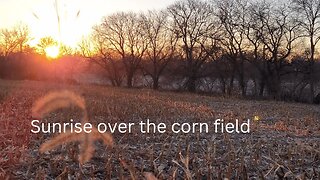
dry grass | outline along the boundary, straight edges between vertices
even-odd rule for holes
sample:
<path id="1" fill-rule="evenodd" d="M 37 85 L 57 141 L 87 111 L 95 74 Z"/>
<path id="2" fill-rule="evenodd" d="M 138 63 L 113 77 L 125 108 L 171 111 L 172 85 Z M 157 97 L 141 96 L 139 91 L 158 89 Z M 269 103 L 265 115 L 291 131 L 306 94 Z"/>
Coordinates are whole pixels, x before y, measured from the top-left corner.
<path id="1" fill-rule="evenodd" d="M 251 101 L 194 95 L 186 93 L 181 94 L 140 89 L 135 90 L 90 86 L 71 86 L 38 82 L 20 82 L 0 81 L 0 104 L 0 157 L 0 180 L 7 177 L 21 179 L 35 178 L 39 179 L 50 178 L 83 178 L 110 179 L 115 177 L 121 179 L 129 178 L 134 179 L 189 179 L 276 179 L 320 179 L 320 127 L 319 123 L 320 111 L 319 106 L 267 101 Z M 258 117 L 252 126 L 252 131 L 250 135 L 229 134 L 174 134 L 170 131 L 163 134 L 142 134 L 137 130 L 130 134 L 115 133 L 113 136 L 116 146 L 109 150 L 99 142 L 94 143 L 97 151 L 87 163 L 79 166 L 78 155 L 80 142 L 74 142 L 62 145 L 54 150 L 40 154 L 39 149 L 40 145 L 53 137 L 53 135 L 40 134 L 36 135 L 30 133 L 31 110 L 36 100 L 53 91 L 67 90 L 74 92 L 84 98 L 90 119 L 93 124 L 101 122 L 138 122 L 148 118 L 154 122 L 163 122 L 169 125 L 175 122 L 206 122 L 210 124 L 217 118 L 223 118 L 228 121 Z M 81 119 L 81 110 L 74 108 L 55 111 L 43 119 L 49 122 L 61 122 L 70 119 Z"/>
<path id="2" fill-rule="evenodd" d="M 79 157 L 79 161 L 81 165 L 87 162 L 92 158 L 94 151 L 94 144 L 93 146 L 94 141 L 101 139 L 105 145 L 113 146 L 113 141 L 112 137 L 110 133 L 99 133 L 97 129 L 94 126 L 91 133 L 86 133 L 82 130 L 81 133 L 68 132 L 64 132 L 58 135 L 52 139 L 47 141 L 42 144 L 39 150 L 41 153 L 52 150 L 56 147 L 67 143 L 79 141 L 81 142 L 81 151 Z M 43 118 L 51 112 L 53 112 L 59 109 L 75 106 L 82 110 L 83 117 L 81 118 L 82 128 L 89 122 L 86 105 L 85 104 L 85 100 L 80 96 L 70 91 L 59 91 L 57 92 L 52 92 L 36 101 L 33 106 L 32 111 L 33 117 Z"/>

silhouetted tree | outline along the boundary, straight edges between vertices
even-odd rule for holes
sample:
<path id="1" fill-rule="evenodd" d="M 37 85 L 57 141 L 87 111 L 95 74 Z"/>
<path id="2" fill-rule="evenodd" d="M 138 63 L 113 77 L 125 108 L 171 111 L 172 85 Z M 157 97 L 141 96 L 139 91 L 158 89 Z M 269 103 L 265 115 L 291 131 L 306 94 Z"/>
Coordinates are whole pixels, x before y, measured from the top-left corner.
<path id="1" fill-rule="evenodd" d="M 133 78 L 139 67 L 144 55 L 147 48 L 147 44 L 142 32 L 144 31 L 144 27 L 139 15 L 132 13 L 115 13 L 115 14 L 105 17 L 102 23 L 94 28 L 96 34 L 100 36 L 99 39 L 108 44 L 113 52 L 118 54 L 123 63 L 125 69 L 127 81 L 127 86 L 132 88 L 133 84 Z"/>
<path id="2" fill-rule="evenodd" d="M 47 48 L 51 46 L 57 46 L 58 44 L 58 42 L 51 37 L 49 36 L 45 37 L 44 37 L 40 39 L 38 45 L 37 43 L 37 48 L 40 54 L 44 55 L 47 53 L 45 52 L 46 48 Z"/>
<path id="3" fill-rule="evenodd" d="M 63 44 L 60 44 L 60 54 L 63 56 L 71 56 L 75 54 L 75 50 L 71 47 L 67 45 Z"/>
<path id="4" fill-rule="evenodd" d="M 142 16 L 144 27 L 143 36 L 144 34 L 147 44 L 148 42 L 148 47 L 145 54 L 145 60 L 143 69 L 145 74 L 151 76 L 153 83 L 153 89 L 159 89 L 159 81 L 160 77 L 163 73 L 168 64 L 174 57 L 176 52 L 175 52 L 177 44 L 177 39 L 175 35 L 169 30 L 168 25 L 168 18 L 167 13 L 163 11 L 157 12 L 153 12 L 149 11 L 148 13 Z"/>
<path id="5" fill-rule="evenodd" d="M 121 86 L 123 79 L 122 67 L 119 62 L 119 57 L 115 57 L 116 53 L 111 50 L 113 49 L 109 49 L 110 45 L 104 44 L 107 42 L 100 39 L 98 38 L 101 38 L 100 34 L 96 34 L 96 33 L 100 33 L 96 31 L 90 39 L 84 39 L 79 45 L 81 53 L 81 57 L 82 56 L 90 60 L 90 62 L 97 64 L 99 66 L 106 71 L 106 75 L 109 80 L 110 80 L 112 85 L 115 86 Z"/>
<path id="6" fill-rule="evenodd" d="M 205 63 L 212 58 L 208 58 L 212 52 L 212 42 L 215 42 L 213 36 L 219 24 L 214 21 L 214 12 L 212 7 L 210 4 L 203 1 L 189 0 L 184 1 L 179 1 L 169 7 L 168 10 L 171 16 L 172 22 L 171 26 L 172 30 L 180 40 L 179 43 L 184 58 L 185 63 L 184 65 L 186 81 L 185 85 L 188 91 L 194 92 L 196 89 L 196 84 L 197 80 L 205 76 L 202 72 L 204 73 Z"/>
<path id="7" fill-rule="evenodd" d="M 264 78 L 270 94 L 276 98 L 280 98 L 281 88 L 281 77 L 289 72 L 284 71 L 289 64 L 289 57 L 292 52 L 293 48 L 293 42 L 299 38 L 299 23 L 293 18 L 292 14 L 289 9 L 282 6 L 276 7 L 276 8 L 267 3 L 257 3 L 252 6 L 251 16 L 252 16 L 255 23 L 251 28 L 253 28 L 255 33 L 257 33 L 256 37 L 258 37 L 260 43 L 262 43 L 261 56 L 265 63 L 263 66 L 259 66 L 258 70 L 259 69 Z"/>
<path id="8" fill-rule="evenodd" d="M 218 11 L 218 17 L 222 26 L 224 32 L 222 38 L 222 42 L 225 54 L 227 55 L 226 58 L 228 58 L 230 63 L 231 73 L 229 79 L 229 86 L 228 93 L 230 96 L 233 86 L 235 75 L 240 86 L 242 95 L 246 97 L 247 81 L 245 67 L 247 58 L 246 52 L 249 48 L 246 42 L 246 34 L 248 18 L 248 2 L 240 0 L 230 0 L 228 1 L 219 1 L 217 5 L 219 10 Z"/>
<path id="9" fill-rule="evenodd" d="M 308 79 L 310 86 L 310 98 L 312 103 L 314 96 L 315 98 L 315 85 L 314 85 L 316 80 L 314 67 L 315 67 L 316 46 L 320 40 L 320 0 L 292 0 L 293 7 L 296 12 L 297 12 L 297 16 L 300 18 L 299 20 L 304 31 L 303 34 L 308 40 L 309 42 L 309 54 L 308 58 L 309 62 L 309 66 L 307 76 L 308 74 Z"/>
<path id="10" fill-rule="evenodd" d="M 27 43 L 29 42 L 31 38 L 30 35 L 28 27 L 26 25 L 18 24 L 12 28 L 2 29 L 0 33 L 0 50 L 5 58 L 8 58 L 9 55 L 14 52 L 18 52 L 22 53 L 24 50 L 28 45 Z"/>

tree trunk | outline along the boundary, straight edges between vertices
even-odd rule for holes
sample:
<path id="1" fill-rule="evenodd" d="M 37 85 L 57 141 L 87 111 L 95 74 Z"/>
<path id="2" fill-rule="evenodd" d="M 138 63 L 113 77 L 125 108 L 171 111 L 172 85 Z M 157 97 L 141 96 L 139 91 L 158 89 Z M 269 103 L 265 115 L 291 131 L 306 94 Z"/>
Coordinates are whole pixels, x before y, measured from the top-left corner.
<path id="1" fill-rule="evenodd" d="M 221 85 L 220 86 L 221 91 L 223 94 L 224 96 L 226 93 L 226 83 L 224 79 L 222 77 L 220 80 Z"/>
<path id="2" fill-rule="evenodd" d="M 312 103 L 314 100 L 315 95 L 314 78 L 314 68 L 315 62 L 314 64 L 315 60 L 315 48 L 316 44 L 314 44 L 313 34 L 314 35 L 313 33 L 310 39 L 311 49 L 310 67 L 310 102 Z"/>
<path id="3" fill-rule="evenodd" d="M 116 86 L 115 82 L 113 78 L 110 78 L 111 83 L 114 88 Z"/>
<path id="4" fill-rule="evenodd" d="M 314 81 L 315 83 L 314 78 L 314 61 L 312 61 L 310 67 L 310 102 L 312 103 L 314 101 L 315 95 L 315 90 Z"/>
<path id="5" fill-rule="evenodd" d="M 121 86 L 122 81 L 120 77 L 117 77 L 115 81 L 116 82 L 116 86 L 119 87 Z"/>
<path id="6" fill-rule="evenodd" d="M 265 85 L 265 81 L 264 80 L 260 80 L 259 87 L 259 97 L 263 97 L 264 93 Z"/>
<path id="7" fill-rule="evenodd" d="M 228 90 L 227 91 L 228 96 L 231 96 L 233 88 L 234 82 L 234 75 L 232 75 L 230 79 L 229 86 Z"/>
<path id="8" fill-rule="evenodd" d="M 241 92 L 243 97 L 246 97 L 246 87 L 247 86 L 243 85 L 241 87 Z"/>
<path id="9" fill-rule="evenodd" d="M 153 88 L 154 90 L 158 90 L 159 88 L 159 78 L 158 77 L 154 77 L 153 80 Z"/>
<path id="10" fill-rule="evenodd" d="M 195 92 L 196 90 L 196 78 L 194 77 L 189 77 L 188 81 L 186 83 L 187 90 L 190 92 Z"/>
<path id="11" fill-rule="evenodd" d="M 239 78 L 239 83 L 241 90 L 241 94 L 244 98 L 246 95 L 246 83 L 243 76 L 241 74 Z"/>
<path id="12" fill-rule="evenodd" d="M 267 81 L 267 85 L 269 92 L 270 95 L 276 100 L 280 100 L 281 94 L 281 82 L 279 77 L 269 77 Z"/>
<path id="13" fill-rule="evenodd" d="M 127 86 L 128 88 L 132 88 L 133 86 L 133 73 L 132 72 L 128 72 L 127 75 Z"/>

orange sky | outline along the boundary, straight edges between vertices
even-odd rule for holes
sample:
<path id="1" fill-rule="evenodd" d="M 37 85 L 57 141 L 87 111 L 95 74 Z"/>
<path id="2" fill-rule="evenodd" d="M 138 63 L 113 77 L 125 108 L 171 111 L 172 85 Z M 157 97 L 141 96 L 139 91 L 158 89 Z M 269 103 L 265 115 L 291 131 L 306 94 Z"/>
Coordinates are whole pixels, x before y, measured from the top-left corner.
<path id="1" fill-rule="evenodd" d="M 61 18 L 61 40 L 63 43 L 74 47 L 79 40 L 90 32 L 93 25 L 99 23 L 102 17 L 117 11 L 144 11 L 164 8 L 174 2 L 176 0 L 58 0 L 58 7 Z M 54 5 L 56 0 L 0 0 L 0 28 L 4 28 L 11 27 L 19 23 L 27 24 L 31 30 L 31 34 L 35 39 L 30 43 L 35 45 L 40 37 L 51 36 L 58 40 L 59 37 L 56 12 Z M 77 14 L 80 9 L 80 15 L 77 18 Z"/>

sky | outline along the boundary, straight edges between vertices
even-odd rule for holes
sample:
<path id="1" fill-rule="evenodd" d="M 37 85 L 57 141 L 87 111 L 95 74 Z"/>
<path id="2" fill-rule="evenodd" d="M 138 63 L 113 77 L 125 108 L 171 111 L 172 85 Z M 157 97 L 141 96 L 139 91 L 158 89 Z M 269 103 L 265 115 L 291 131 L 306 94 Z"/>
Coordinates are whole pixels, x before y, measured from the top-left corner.
<path id="1" fill-rule="evenodd" d="M 55 7 L 55 0 L 0 0 L 0 28 L 9 28 L 19 24 L 27 24 L 31 32 L 31 36 L 34 37 L 30 45 L 36 44 L 41 37 L 50 36 L 57 40 L 61 37 L 61 41 L 65 44 L 71 46 L 75 46 L 78 41 L 84 36 L 88 35 L 92 29 L 92 26 L 100 22 L 104 16 L 120 11 L 132 11 L 136 12 L 152 10 L 165 8 L 177 0 L 57 0 L 59 13 L 61 18 L 61 36 L 59 34 L 57 19 L 57 15 Z M 78 16 L 76 15 L 80 12 Z"/>

